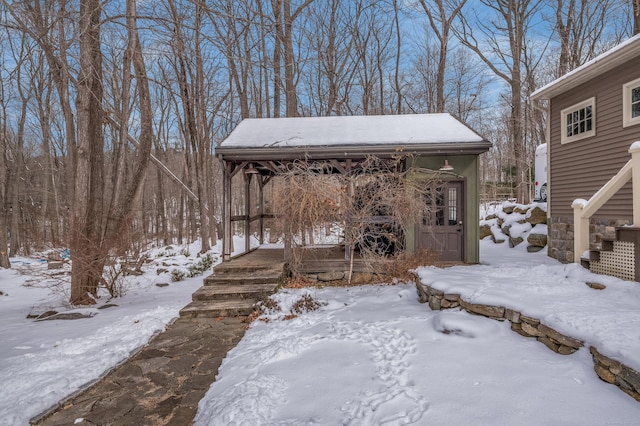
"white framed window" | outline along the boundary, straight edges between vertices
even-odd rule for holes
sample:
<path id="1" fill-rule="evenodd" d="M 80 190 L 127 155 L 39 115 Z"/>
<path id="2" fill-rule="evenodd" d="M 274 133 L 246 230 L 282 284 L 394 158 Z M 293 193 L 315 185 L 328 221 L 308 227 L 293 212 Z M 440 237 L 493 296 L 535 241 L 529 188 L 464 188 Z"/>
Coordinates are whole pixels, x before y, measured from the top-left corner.
<path id="1" fill-rule="evenodd" d="M 596 105 L 595 96 L 584 101 L 566 108 L 561 111 L 561 143 L 567 143 L 593 136 L 596 134 Z"/>
<path id="2" fill-rule="evenodd" d="M 623 127 L 627 127 L 633 125 L 640 124 L 640 78 L 623 85 Z"/>

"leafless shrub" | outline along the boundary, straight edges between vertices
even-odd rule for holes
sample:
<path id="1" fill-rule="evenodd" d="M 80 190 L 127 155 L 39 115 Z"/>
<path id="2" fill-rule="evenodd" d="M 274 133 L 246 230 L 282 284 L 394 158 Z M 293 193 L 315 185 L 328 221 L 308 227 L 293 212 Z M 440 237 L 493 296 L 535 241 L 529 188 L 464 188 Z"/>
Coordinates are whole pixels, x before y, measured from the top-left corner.
<path id="1" fill-rule="evenodd" d="M 351 262 L 348 280 L 352 277 L 354 254 L 356 250 L 368 264 L 375 265 L 382 259 L 405 250 L 405 234 L 428 213 L 428 206 L 425 200 L 427 186 L 440 178 L 438 172 L 414 168 L 410 157 L 401 153 L 390 159 L 369 156 L 346 170 L 339 170 L 334 163 L 323 162 L 297 161 L 290 164 L 287 170 L 278 175 L 285 181 L 274 190 L 274 199 L 279 201 L 273 207 L 279 226 L 292 241 L 292 257 L 290 265 L 293 273 L 297 273 L 301 264 L 300 246 L 305 245 L 305 233 L 325 227 L 329 224 L 341 223 L 345 246 L 350 248 Z"/>

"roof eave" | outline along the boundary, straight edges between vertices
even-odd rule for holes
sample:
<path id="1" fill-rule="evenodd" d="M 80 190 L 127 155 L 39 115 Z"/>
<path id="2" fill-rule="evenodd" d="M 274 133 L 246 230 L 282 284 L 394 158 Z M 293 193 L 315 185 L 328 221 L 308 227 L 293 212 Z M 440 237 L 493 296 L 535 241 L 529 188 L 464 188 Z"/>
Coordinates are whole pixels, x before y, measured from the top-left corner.
<path id="1" fill-rule="evenodd" d="M 328 159 L 337 159 L 362 158 L 368 155 L 387 156 L 401 153 L 409 155 L 419 155 L 432 154 L 445 155 L 480 154 L 489 150 L 492 145 L 489 141 L 484 140 L 476 142 L 441 143 L 401 145 L 319 146 L 309 147 L 255 147 L 247 148 L 218 146 L 214 154 L 223 160 L 230 161 L 286 160 L 305 159 L 323 160 Z"/>
<path id="2" fill-rule="evenodd" d="M 587 82 L 592 79 L 614 68 L 619 65 L 632 59 L 640 54 L 640 37 L 636 36 L 632 41 L 617 49 L 610 53 L 605 52 L 601 57 L 597 57 L 556 80 L 533 92 L 530 96 L 532 100 L 547 100 Z"/>

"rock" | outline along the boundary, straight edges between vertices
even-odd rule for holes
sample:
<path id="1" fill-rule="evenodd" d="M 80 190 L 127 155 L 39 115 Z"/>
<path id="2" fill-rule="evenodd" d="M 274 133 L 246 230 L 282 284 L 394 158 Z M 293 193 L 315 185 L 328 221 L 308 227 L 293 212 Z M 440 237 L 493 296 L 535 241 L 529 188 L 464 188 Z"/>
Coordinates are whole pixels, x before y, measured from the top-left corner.
<path id="1" fill-rule="evenodd" d="M 606 288 L 606 286 L 602 284 L 594 282 L 587 282 L 586 285 L 593 289 L 598 290 L 602 290 Z"/>
<path id="2" fill-rule="evenodd" d="M 418 280 L 416 283 L 416 287 L 418 295 L 418 298 L 420 303 L 424 303 L 428 302 L 429 298 L 429 296 L 426 291 L 425 288 Z"/>
<path id="3" fill-rule="evenodd" d="M 537 340 L 544 344 L 550 349 L 555 352 L 558 352 L 559 345 L 550 339 L 546 337 L 538 337 L 538 339 Z"/>
<path id="4" fill-rule="evenodd" d="M 164 283 L 165 282 L 161 283 L 156 283 L 155 285 L 158 287 L 168 287 L 169 285 L 169 283 Z"/>
<path id="5" fill-rule="evenodd" d="M 506 308 L 508 309 L 505 309 L 504 317 L 512 323 L 520 324 L 520 313 L 516 311 Z"/>
<path id="6" fill-rule="evenodd" d="M 512 226 L 512 224 L 507 224 L 509 225 L 504 225 L 501 229 L 501 230 L 505 235 L 510 237 L 510 229 Z"/>
<path id="7" fill-rule="evenodd" d="M 459 302 L 460 298 L 460 295 L 458 294 L 444 294 L 444 299 L 451 302 Z"/>
<path id="8" fill-rule="evenodd" d="M 601 364 L 609 368 L 613 368 L 612 367 L 621 369 L 621 365 L 619 362 L 605 356 L 599 353 L 596 348 L 592 346 L 591 348 L 590 346 L 590 352 L 596 362 L 596 363 Z"/>
<path id="9" fill-rule="evenodd" d="M 604 381 L 608 383 L 613 384 L 616 382 L 616 376 L 612 373 L 606 368 L 601 365 L 597 364 L 595 364 L 594 369 L 597 375 Z"/>
<path id="10" fill-rule="evenodd" d="M 31 313 L 27 315 L 27 319 L 42 319 L 58 314 L 58 311 L 53 310 L 49 310 L 40 314 L 35 314 Z"/>
<path id="11" fill-rule="evenodd" d="M 102 310 L 103 309 L 107 309 L 112 307 L 116 307 L 119 305 L 111 303 L 107 303 L 107 304 L 101 306 L 96 309 Z"/>
<path id="12" fill-rule="evenodd" d="M 492 318 L 503 319 L 504 317 L 505 307 L 500 307 L 488 305 L 468 303 L 460 299 L 460 306 L 469 312 L 481 315 Z"/>
<path id="13" fill-rule="evenodd" d="M 344 273 L 339 271 L 332 271 L 334 272 L 330 272 L 320 273 L 318 275 L 318 280 L 324 282 L 335 281 L 340 280 L 344 278 Z"/>
<path id="14" fill-rule="evenodd" d="M 439 297 L 431 296 L 429 299 L 429 306 L 431 310 L 437 311 L 441 310 L 441 300 Z"/>
<path id="15" fill-rule="evenodd" d="M 523 332 L 532 337 L 541 337 L 542 335 L 535 326 L 529 324 L 525 322 L 521 322 L 520 324 Z M 521 318 L 522 320 L 522 315 Z"/>
<path id="16" fill-rule="evenodd" d="M 374 274 L 365 272 L 356 272 L 355 274 L 354 272 L 351 281 L 351 283 L 356 285 L 367 284 L 373 283 L 376 279 Z"/>
<path id="17" fill-rule="evenodd" d="M 527 208 L 525 207 L 520 207 L 516 206 L 518 207 L 514 207 L 513 212 L 514 213 L 522 214 L 526 214 L 527 212 Z"/>
<path id="18" fill-rule="evenodd" d="M 543 324 L 539 324 L 537 328 L 539 331 L 559 344 L 573 348 L 578 349 L 583 346 L 584 343 L 581 341 L 564 335 L 549 327 Z"/>
<path id="19" fill-rule="evenodd" d="M 507 214 L 512 214 L 514 211 L 515 206 L 511 205 L 507 206 L 503 206 L 502 211 Z"/>
<path id="20" fill-rule="evenodd" d="M 622 364 L 622 370 L 619 376 L 624 379 L 627 383 L 631 384 L 636 392 L 640 392 L 640 373 Z"/>
<path id="21" fill-rule="evenodd" d="M 527 242 L 532 246 L 543 247 L 547 245 L 547 235 L 543 234 L 530 233 L 527 238 Z"/>
<path id="22" fill-rule="evenodd" d="M 521 237 L 517 237 L 517 238 L 510 237 L 509 240 L 509 244 L 510 248 L 513 248 L 517 246 L 523 242 L 525 240 Z"/>
<path id="23" fill-rule="evenodd" d="M 527 245 L 527 252 L 530 253 L 536 253 L 544 249 L 544 247 L 541 247 L 529 245 L 528 247 Z"/>
<path id="24" fill-rule="evenodd" d="M 487 220 L 497 219 L 498 217 L 498 215 L 496 214 L 491 214 L 487 216 L 486 216 L 484 220 L 485 220 L 489 221 Z"/>
<path id="25" fill-rule="evenodd" d="M 166 268 L 157 268 L 156 270 L 156 274 L 159 275 L 163 273 L 166 273 L 170 271 Z"/>
<path id="26" fill-rule="evenodd" d="M 69 313 L 58 313 L 54 315 L 48 316 L 45 318 L 38 317 L 35 321 L 59 320 L 73 320 L 78 319 L 89 318 L 93 317 L 96 313 L 90 313 L 73 312 Z"/>
<path id="27" fill-rule="evenodd" d="M 532 317 L 526 316 L 521 314 L 520 317 L 521 322 L 524 322 L 535 327 L 537 327 L 540 323 L 541 322 L 537 319 Z"/>
<path id="28" fill-rule="evenodd" d="M 511 323 L 511 330 L 519 334 L 524 337 L 533 337 L 523 331 L 521 325 L 521 323 Z"/>
<path id="29" fill-rule="evenodd" d="M 564 355 L 568 355 L 572 354 L 577 351 L 577 349 L 562 345 L 560 345 L 557 352 L 560 354 Z"/>
<path id="30" fill-rule="evenodd" d="M 533 225 L 540 224 L 547 224 L 547 213 L 539 207 L 537 206 L 528 212 L 527 216 L 526 221 Z"/>
<path id="31" fill-rule="evenodd" d="M 485 238 L 493 235 L 491 231 L 491 226 L 486 224 L 479 227 L 479 239 L 482 240 Z"/>

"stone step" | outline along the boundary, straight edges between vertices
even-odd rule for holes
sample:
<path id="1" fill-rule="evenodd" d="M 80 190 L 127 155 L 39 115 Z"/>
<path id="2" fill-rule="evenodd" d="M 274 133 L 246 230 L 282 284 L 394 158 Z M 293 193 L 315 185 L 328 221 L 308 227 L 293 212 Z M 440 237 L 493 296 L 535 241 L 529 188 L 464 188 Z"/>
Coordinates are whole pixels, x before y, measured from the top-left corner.
<path id="1" fill-rule="evenodd" d="M 281 282 L 283 275 L 282 271 L 266 270 L 268 271 L 256 272 L 221 273 L 217 271 L 204 279 L 204 286 L 221 285 L 241 285 L 245 283 L 249 284 L 275 284 Z"/>
<path id="2" fill-rule="evenodd" d="M 197 318 L 211 318 L 235 316 L 249 316 L 254 310 L 255 301 L 251 299 L 232 299 L 230 300 L 202 301 L 194 301 L 189 304 L 180 311 L 180 317 Z"/>
<path id="3" fill-rule="evenodd" d="M 224 285 L 211 285 L 203 286 L 192 295 L 193 301 L 218 300 L 241 299 L 248 299 L 259 300 L 274 293 L 279 285 L 276 283 L 270 283 L 252 284 Z"/>

